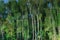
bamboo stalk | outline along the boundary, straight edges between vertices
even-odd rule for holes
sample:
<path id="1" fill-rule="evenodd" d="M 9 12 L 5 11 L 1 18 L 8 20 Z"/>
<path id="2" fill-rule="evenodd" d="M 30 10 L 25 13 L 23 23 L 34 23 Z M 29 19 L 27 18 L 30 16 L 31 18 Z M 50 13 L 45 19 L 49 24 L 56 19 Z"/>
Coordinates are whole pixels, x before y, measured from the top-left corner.
<path id="1" fill-rule="evenodd" d="M 41 34 L 43 33 L 41 32 L 42 30 L 42 20 L 40 20 L 40 30 Z M 41 36 L 40 34 L 40 40 L 42 40 L 42 34 Z"/>
<path id="2" fill-rule="evenodd" d="M 2 40 L 4 40 L 4 31 L 3 30 L 1 31 L 2 35 Z"/>
<path id="3" fill-rule="evenodd" d="M 34 40 L 36 40 L 36 21 L 34 16 Z"/>
<path id="4" fill-rule="evenodd" d="M 59 18 L 60 14 L 59 10 L 60 10 L 59 8 L 57 12 L 57 16 L 58 20 L 57 18 L 58 24 L 58 29 L 59 39 L 57 40 L 60 40 L 60 16 Z"/>
<path id="5" fill-rule="evenodd" d="M 53 32 L 53 36 L 52 40 L 57 40 L 56 33 L 55 26 L 55 22 L 53 16 L 52 17 L 52 24 Z"/>
<path id="6" fill-rule="evenodd" d="M 2 36 L 2 40 L 5 40 L 5 36 L 4 29 L 1 30 Z M 4 24 L 2 24 L 3 26 L 4 28 Z"/>
<path id="7" fill-rule="evenodd" d="M 33 13 L 31 19 L 32 17 L 32 26 L 33 38 L 32 40 L 36 40 L 34 38 L 34 18 Z M 31 9 L 30 9 L 31 11 L 33 10 Z"/>

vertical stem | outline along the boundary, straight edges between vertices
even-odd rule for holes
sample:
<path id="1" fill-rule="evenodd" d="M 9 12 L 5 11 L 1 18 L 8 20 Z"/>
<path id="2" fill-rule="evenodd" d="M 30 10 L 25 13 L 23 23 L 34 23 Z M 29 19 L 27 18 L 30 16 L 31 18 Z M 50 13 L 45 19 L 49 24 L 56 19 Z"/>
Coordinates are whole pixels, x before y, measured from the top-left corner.
<path id="1" fill-rule="evenodd" d="M 33 39 L 31 40 L 34 40 L 34 27 L 33 20 L 33 16 L 32 19 L 32 28 L 33 32 L 32 30 L 33 34 Z"/>
<path id="2" fill-rule="evenodd" d="M 15 38 L 16 40 L 17 36 L 17 25 L 16 24 L 17 22 L 15 18 L 14 23 L 15 23 L 14 30 L 15 34 L 14 32 Z"/>
<path id="3" fill-rule="evenodd" d="M 2 40 L 4 40 L 4 31 L 3 30 L 1 31 L 2 35 Z"/>
<path id="4" fill-rule="evenodd" d="M 34 19 L 34 40 L 36 40 L 36 25 L 35 16 Z"/>
<path id="5" fill-rule="evenodd" d="M 17 20 L 16 24 L 18 28 L 18 16 L 16 22 Z M 17 40 L 18 40 L 18 36 L 19 38 L 18 33 L 19 32 L 16 32 L 17 34 Z M 16 29 L 17 31 L 17 28 Z"/>
<path id="6" fill-rule="evenodd" d="M 24 34 L 23 25 L 23 18 L 22 21 L 22 40 L 23 40 L 23 32 Z"/>
<path id="7" fill-rule="evenodd" d="M 38 28 L 37 29 L 39 34 L 39 22 L 38 15 L 36 15 L 37 17 L 37 26 Z"/>
<path id="8" fill-rule="evenodd" d="M 55 21 L 52 15 L 52 24 L 53 32 L 53 36 L 52 40 L 57 40 L 56 35 L 55 25 Z"/>
<path id="9" fill-rule="evenodd" d="M 59 34 L 58 32 L 59 36 L 60 39 L 60 10 L 59 8 L 57 12 L 57 16 L 58 20 L 57 18 L 58 22 L 58 30 Z M 59 38 L 58 40 L 60 40 Z"/>
<path id="10" fill-rule="evenodd" d="M 42 34 L 42 20 L 40 20 L 40 34 Z M 42 35 L 40 35 L 40 40 L 42 40 Z"/>
<path id="11" fill-rule="evenodd" d="M 33 36 L 32 29 L 32 24 L 33 26 L 32 22 L 32 18 L 31 11 L 31 7 L 30 0 L 28 0 L 27 5 L 27 7 L 28 17 L 29 29 L 29 35 L 32 36 L 28 39 L 30 40 L 34 40 L 32 34 Z"/>

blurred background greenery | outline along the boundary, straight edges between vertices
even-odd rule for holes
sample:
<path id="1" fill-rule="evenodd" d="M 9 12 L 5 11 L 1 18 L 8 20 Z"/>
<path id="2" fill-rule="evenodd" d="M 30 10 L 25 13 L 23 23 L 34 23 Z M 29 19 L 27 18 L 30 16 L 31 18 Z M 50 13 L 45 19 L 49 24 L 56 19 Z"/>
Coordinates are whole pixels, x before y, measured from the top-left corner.
<path id="1" fill-rule="evenodd" d="M 60 40 L 60 0 L 0 0 L 0 40 Z"/>

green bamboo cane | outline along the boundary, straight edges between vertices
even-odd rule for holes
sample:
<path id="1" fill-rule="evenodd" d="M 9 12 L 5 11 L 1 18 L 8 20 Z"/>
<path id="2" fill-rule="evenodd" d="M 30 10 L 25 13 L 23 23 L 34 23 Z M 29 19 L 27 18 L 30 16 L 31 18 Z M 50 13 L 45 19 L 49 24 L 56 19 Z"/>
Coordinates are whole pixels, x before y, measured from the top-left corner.
<path id="1" fill-rule="evenodd" d="M 52 40 L 57 40 L 56 36 L 56 32 L 55 27 L 56 26 L 55 23 L 56 23 L 53 17 L 53 13 L 52 10 L 50 8 L 50 12 L 52 12 L 51 15 L 52 24 L 53 32 L 53 36 Z"/>
<path id="2" fill-rule="evenodd" d="M 32 18 L 30 18 L 28 17 L 28 22 L 29 22 L 29 34 L 30 34 L 30 30 L 33 30 Z M 31 14 L 31 4 L 30 4 L 30 0 L 26 1 L 29 2 L 27 3 L 27 8 L 28 10 L 27 11 L 30 11 L 28 12 L 28 15 Z M 29 20 L 31 21 L 31 25 L 30 23 Z M 34 40 L 34 37 L 31 40 Z M 30 35 L 32 37 L 32 35 Z M 33 34 L 31 33 L 31 34 Z M 31 16 L 31 15 L 30 15 Z M 32 31 L 31 31 L 32 32 Z M 30 39 L 29 40 L 30 40 Z"/>

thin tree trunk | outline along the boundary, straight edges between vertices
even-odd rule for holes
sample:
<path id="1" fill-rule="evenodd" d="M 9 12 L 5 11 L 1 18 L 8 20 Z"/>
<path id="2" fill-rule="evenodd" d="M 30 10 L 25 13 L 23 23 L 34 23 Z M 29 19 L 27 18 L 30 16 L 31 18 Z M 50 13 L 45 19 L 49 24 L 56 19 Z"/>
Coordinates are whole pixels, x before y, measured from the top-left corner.
<path id="1" fill-rule="evenodd" d="M 1 31 L 2 35 L 2 40 L 4 40 L 4 31 L 3 30 Z"/>
<path id="2" fill-rule="evenodd" d="M 42 40 L 42 20 L 40 20 L 40 32 L 41 36 L 40 34 L 40 40 Z"/>
<path id="3" fill-rule="evenodd" d="M 57 40 L 56 33 L 55 26 L 55 22 L 53 16 L 52 17 L 52 22 L 53 34 L 52 40 Z"/>
<path id="4" fill-rule="evenodd" d="M 14 32 L 15 38 L 16 40 L 17 38 L 17 25 L 16 24 L 17 22 L 15 18 L 14 23 L 15 23 L 14 30 L 15 34 Z"/>
<path id="5" fill-rule="evenodd" d="M 36 40 L 36 36 L 37 34 L 36 35 L 37 30 L 36 32 L 36 26 L 35 27 L 35 40 Z M 35 25 L 36 25 L 36 21 L 35 20 Z"/>
<path id="6" fill-rule="evenodd" d="M 34 16 L 34 40 L 36 40 L 36 21 Z"/>
<path id="7" fill-rule="evenodd" d="M 30 40 L 34 39 L 33 38 L 32 34 L 33 36 L 32 29 L 32 18 L 31 11 L 31 7 L 30 0 L 28 0 L 27 3 L 27 9 L 28 15 L 28 19 L 29 31 L 29 35 L 32 36 L 28 39 Z"/>
<path id="8" fill-rule="evenodd" d="M 58 21 L 57 19 L 58 22 L 58 33 L 60 38 L 60 9 L 58 9 L 57 14 L 58 12 L 57 17 Z M 59 38 L 58 40 L 60 40 Z"/>
<path id="9" fill-rule="evenodd" d="M 33 32 L 32 30 L 33 34 L 33 39 L 31 40 L 34 40 L 34 25 L 33 21 L 34 21 L 32 16 L 32 28 Z"/>

